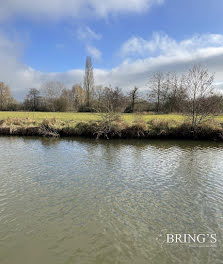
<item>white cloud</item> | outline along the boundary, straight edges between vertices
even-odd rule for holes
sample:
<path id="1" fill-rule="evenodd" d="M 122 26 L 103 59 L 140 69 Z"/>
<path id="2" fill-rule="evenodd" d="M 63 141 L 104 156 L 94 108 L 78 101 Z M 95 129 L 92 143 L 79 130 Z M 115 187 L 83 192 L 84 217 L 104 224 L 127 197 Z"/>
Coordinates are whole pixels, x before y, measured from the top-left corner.
<path id="1" fill-rule="evenodd" d="M 120 51 L 120 55 L 123 57 L 128 56 L 133 56 L 137 55 L 144 56 L 150 52 L 155 49 L 155 48 L 152 42 L 144 40 L 143 38 L 137 37 L 132 37 L 132 38 L 125 42 L 122 46 Z"/>
<path id="2" fill-rule="evenodd" d="M 68 17 L 76 18 L 89 16 L 106 17 L 109 15 L 121 13 L 139 13 L 147 11 L 152 5 L 159 4 L 163 3 L 164 0 L 102 0 L 46 0 L 15 0 L 9 0 L 5 1 L 1 1 L 0 18 L 2 20 L 16 16 L 23 16 L 36 19 L 41 20 L 45 18 L 50 19 L 62 19 Z"/>
<path id="3" fill-rule="evenodd" d="M 77 38 L 84 43 L 87 54 L 88 55 L 92 56 L 93 58 L 97 60 L 101 60 L 102 56 L 102 52 L 91 43 L 96 40 L 100 40 L 102 37 L 102 35 L 93 31 L 90 27 L 86 26 L 85 27 L 81 27 L 77 29 Z"/>
<path id="4" fill-rule="evenodd" d="M 159 33 L 154 33 L 151 40 L 146 40 L 142 38 L 138 37 L 133 37 L 126 41 L 122 46 L 120 50 L 120 55 L 124 57 L 128 56 L 130 57 L 139 56 L 146 57 L 154 55 L 159 54 L 167 56 L 173 56 L 178 55 L 180 56 L 187 53 L 187 54 L 196 53 L 200 49 L 210 47 L 214 48 L 223 46 L 223 35 L 217 34 L 213 34 L 195 35 L 191 38 L 183 40 L 178 42 L 165 34 Z"/>
<path id="5" fill-rule="evenodd" d="M 100 40 L 102 37 L 102 35 L 97 33 L 93 31 L 90 27 L 86 26 L 87 27 L 82 27 L 78 28 L 77 33 L 78 38 L 83 41 L 98 40 Z"/>
<path id="6" fill-rule="evenodd" d="M 100 60 L 102 55 L 100 51 L 100 49 L 99 51 L 96 47 L 89 45 L 86 47 L 88 55 L 92 56 L 94 59 L 99 60 Z"/>
<path id="7" fill-rule="evenodd" d="M 121 64 L 111 70 L 99 69 L 95 69 L 95 83 L 98 84 L 118 86 L 127 90 L 136 85 L 141 88 L 145 87 L 152 72 L 157 71 L 169 71 L 184 72 L 195 63 L 201 63 L 209 68 L 210 72 L 216 72 L 216 83 L 218 88 L 223 90 L 223 69 L 222 65 L 223 57 L 223 35 L 205 34 L 207 35 L 197 35 L 182 41 L 177 41 L 165 35 L 156 35 L 155 39 L 159 39 L 157 46 L 151 49 L 151 53 L 143 58 L 132 58 L 124 60 Z M 19 58 L 18 42 L 9 40 L 4 34 L 0 32 L 0 80 L 9 84 L 13 93 L 19 98 L 23 98 L 29 88 L 35 87 L 40 88 L 43 82 L 51 80 L 58 80 L 63 81 L 65 85 L 69 88 L 75 83 L 82 83 L 85 69 L 74 69 L 66 72 L 56 73 L 46 73 L 38 71 L 22 63 Z M 154 42 L 154 37 L 148 42 Z M 96 56 L 100 56 L 95 51 Z"/>

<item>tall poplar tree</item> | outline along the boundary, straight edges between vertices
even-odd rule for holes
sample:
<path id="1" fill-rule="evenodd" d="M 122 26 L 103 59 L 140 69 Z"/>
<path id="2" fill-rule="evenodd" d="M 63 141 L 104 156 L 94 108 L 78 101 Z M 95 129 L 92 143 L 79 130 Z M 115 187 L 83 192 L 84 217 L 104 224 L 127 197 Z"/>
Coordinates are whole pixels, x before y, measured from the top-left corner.
<path id="1" fill-rule="evenodd" d="M 90 56 L 89 55 L 86 59 L 85 73 L 84 80 L 84 88 L 86 95 L 86 107 L 90 107 L 93 95 L 94 89 L 94 76 L 93 71 L 92 60 Z"/>

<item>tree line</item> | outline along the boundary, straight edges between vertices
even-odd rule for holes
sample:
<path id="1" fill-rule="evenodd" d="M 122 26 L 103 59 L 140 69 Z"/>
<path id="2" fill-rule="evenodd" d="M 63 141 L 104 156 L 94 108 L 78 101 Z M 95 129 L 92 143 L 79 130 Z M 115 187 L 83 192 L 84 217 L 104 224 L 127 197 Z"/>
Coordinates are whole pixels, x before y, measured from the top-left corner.
<path id="1" fill-rule="evenodd" d="M 197 122 L 201 115 L 207 115 L 210 113 L 218 113 L 223 111 L 223 100 L 221 94 L 217 93 L 214 88 L 214 75 L 200 65 L 195 65 L 186 74 L 178 74 L 171 72 L 166 73 L 156 72 L 150 77 L 147 86 L 147 92 L 142 92 L 136 87 L 127 93 L 124 93 L 122 89 L 118 87 L 105 87 L 94 84 L 94 73 L 91 58 L 87 56 L 83 84 L 74 84 L 71 89 L 67 89 L 63 83 L 58 81 L 53 81 L 45 83 L 40 89 L 30 88 L 23 102 L 19 103 L 14 99 L 8 86 L 0 81 L 0 111 L 16 111 L 20 110 L 29 111 L 38 111 L 63 112 L 67 111 L 86 112 L 105 112 L 107 111 L 133 113 L 131 112 L 143 112 L 170 113 L 174 112 L 179 113 L 189 113 L 194 115 L 194 122 Z"/>

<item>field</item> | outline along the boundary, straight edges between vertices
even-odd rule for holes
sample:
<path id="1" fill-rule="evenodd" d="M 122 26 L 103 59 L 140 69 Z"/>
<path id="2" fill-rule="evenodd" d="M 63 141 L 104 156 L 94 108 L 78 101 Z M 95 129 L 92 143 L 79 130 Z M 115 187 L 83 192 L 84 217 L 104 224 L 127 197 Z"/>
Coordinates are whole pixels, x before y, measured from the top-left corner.
<path id="1" fill-rule="evenodd" d="M 61 121 L 74 121 L 78 122 L 83 121 L 93 121 L 100 120 L 101 118 L 100 114 L 96 113 L 76 113 L 66 112 L 68 113 L 62 112 L 1 112 L 0 110 L 0 120 L 3 120 L 9 118 L 16 118 L 20 119 L 29 118 L 38 122 L 42 122 L 45 119 L 52 119 L 54 118 Z M 142 113 L 141 118 L 147 121 L 155 119 L 163 120 L 167 120 L 184 121 L 185 117 L 183 115 L 177 114 L 143 114 Z M 139 115 L 135 114 L 121 114 L 123 120 L 130 123 L 137 119 Z M 219 121 L 223 121 L 223 115 L 217 117 L 215 118 Z"/>
<path id="2" fill-rule="evenodd" d="M 0 112 L 0 120 L 3 120 L 9 118 L 16 118 L 20 119 L 29 118 L 36 121 L 40 122 L 44 120 L 45 119 L 50 119 L 54 118 L 63 121 L 78 121 L 76 122 L 85 121 L 93 121 L 100 120 L 101 118 L 100 114 L 96 113 L 78 113 L 50 112 Z M 146 121 L 148 121 L 154 119 L 161 119 L 170 120 L 183 121 L 184 119 L 185 118 L 181 115 L 177 114 L 164 114 L 160 115 L 152 114 L 144 114 L 140 116 Z M 131 122 L 137 119 L 137 114 L 121 114 L 123 120 L 128 121 L 126 122 Z M 223 116 L 221 118 L 223 121 Z"/>

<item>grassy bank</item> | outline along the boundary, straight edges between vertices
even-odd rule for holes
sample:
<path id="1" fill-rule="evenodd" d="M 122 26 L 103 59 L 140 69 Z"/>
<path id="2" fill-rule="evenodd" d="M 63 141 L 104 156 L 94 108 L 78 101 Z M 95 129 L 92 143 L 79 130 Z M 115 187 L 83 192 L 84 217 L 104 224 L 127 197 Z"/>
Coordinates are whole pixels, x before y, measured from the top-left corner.
<path id="1" fill-rule="evenodd" d="M 36 121 L 40 123 L 41 122 L 46 119 L 54 119 L 54 118 L 61 121 L 74 121 L 78 122 L 83 121 L 96 121 L 101 119 L 101 115 L 97 113 L 83 113 L 61 112 L 20 112 L 0 111 L 0 120 L 4 120 L 10 118 L 23 119 L 28 118 Z M 184 121 L 184 116 L 180 114 L 153 114 L 155 113 L 147 114 L 148 113 L 140 115 L 142 119 L 147 122 L 154 119 L 165 120 Z M 138 114 L 124 113 L 120 115 L 122 119 L 127 122 L 131 122 L 135 121 L 138 117 Z M 215 117 L 215 120 L 219 122 L 223 122 L 223 115 L 218 115 L 220 116 Z"/>
<path id="2" fill-rule="evenodd" d="M 0 120 L 5 120 L 3 119 L 11 118 L 22 119 L 29 118 L 36 121 L 40 123 L 41 122 L 45 119 L 54 119 L 54 118 L 60 121 L 74 121 L 79 122 L 84 121 L 88 122 L 89 121 L 96 121 L 101 119 L 101 115 L 97 113 L 87 113 L 55 112 L 1 112 L 0 110 Z M 142 114 L 142 119 L 148 122 L 149 121 L 154 119 L 171 120 L 179 121 L 183 121 L 184 117 L 182 115 L 176 114 L 162 114 L 158 115 L 154 114 Z M 133 122 L 136 118 L 137 120 L 137 114 L 121 114 L 121 117 L 124 121 L 129 122 Z M 223 115 L 221 118 L 223 123 Z"/>
<path id="3" fill-rule="evenodd" d="M 219 117 L 214 120 L 204 123 L 195 129 L 191 127 L 190 123 L 184 119 L 184 117 L 180 115 L 143 115 L 125 114 L 118 116 L 108 117 L 96 114 L 86 113 L 50 113 L 4 112 L 0 112 L 0 135 L 34 136 L 59 137 L 78 136 L 96 138 L 105 138 L 109 139 L 116 138 L 139 138 L 152 139 L 156 138 L 171 139 L 198 139 L 223 141 L 223 122 L 222 117 Z"/>

